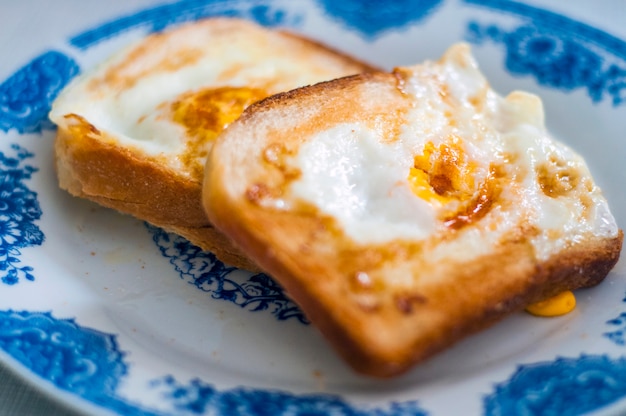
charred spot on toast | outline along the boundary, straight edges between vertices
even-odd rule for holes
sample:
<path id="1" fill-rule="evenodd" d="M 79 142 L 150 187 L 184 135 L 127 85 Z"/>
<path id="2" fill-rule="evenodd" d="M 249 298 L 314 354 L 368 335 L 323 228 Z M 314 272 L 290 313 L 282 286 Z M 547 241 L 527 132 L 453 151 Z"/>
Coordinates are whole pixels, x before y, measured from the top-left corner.
<path id="1" fill-rule="evenodd" d="M 561 196 L 565 196 L 574 190 L 578 188 L 582 180 L 578 171 L 571 163 L 553 154 L 547 161 L 539 165 L 536 169 L 537 180 L 541 189 L 545 195 L 552 198 L 556 198 Z M 586 191 L 590 191 L 589 186 Z"/>
<path id="2" fill-rule="evenodd" d="M 395 299 L 395 304 L 397 309 L 403 314 L 408 315 L 414 313 L 416 306 L 421 305 L 427 303 L 428 299 L 424 296 L 418 293 L 406 293 L 402 294 L 396 294 Z"/>

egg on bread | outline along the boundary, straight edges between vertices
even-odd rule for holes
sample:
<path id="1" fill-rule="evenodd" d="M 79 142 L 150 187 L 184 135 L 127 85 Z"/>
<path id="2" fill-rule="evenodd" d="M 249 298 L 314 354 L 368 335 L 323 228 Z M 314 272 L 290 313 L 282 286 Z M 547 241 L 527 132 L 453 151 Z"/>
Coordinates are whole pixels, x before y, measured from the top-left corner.
<path id="1" fill-rule="evenodd" d="M 132 215 L 179 234 L 205 249 L 213 251 L 221 259 L 236 266 L 252 269 L 256 267 L 208 222 L 201 204 L 201 185 L 206 157 L 216 137 L 250 104 L 275 93 L 347 75 L 373 70 L 370 65 L 297 34 L 265 28 L 245 20 L 225 18 L 211 18 L 150 35 L 116 53 L 104 62 L 75 79 L 53 103 L 50 118 L 58 127 L 55 149 L 56 165 L 60 186 L 73 194 Z"/>
<path id="2" fill-rule="evenodd" d="M 546 132 L 542 102 L 537 96 L 516 90 L 503 98 L 490 87 L 465 43 L 452 46 L 440 60 L 397 69 L 390 73 L 368 73 L 335 80 L 272 96 L 251 106 L 216 140 L 206 165 L 202 202 L 212 223 L 282 285 L 345 360 L 359 373 L 388 378 L 403 372 L 468 335 L 493 324 L 506 315 L 563 292 L 598 284 L 618 261 L 623 235 L 581 156 Z"/>

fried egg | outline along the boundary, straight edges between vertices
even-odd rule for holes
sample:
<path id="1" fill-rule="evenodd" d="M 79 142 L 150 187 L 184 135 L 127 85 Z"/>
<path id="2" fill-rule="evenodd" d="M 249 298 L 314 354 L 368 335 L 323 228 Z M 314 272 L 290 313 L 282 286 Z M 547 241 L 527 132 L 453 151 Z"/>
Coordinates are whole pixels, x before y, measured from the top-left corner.
<path id="1" fill-rule="evenodd" d="M 150 35 L 116 54 L 100 65 L 74 80 L 55 101 L 49 118 L 63 129 L 72 124 L 83 125 L 86 130 L 93 128 L 121 146 L 136 150 L 193 179 L 200 181 L 205 160 L 214 139 L 252 103 L 275 93 L 330 79 L 361 72 L 371 68 L 323 46 L 298 36 L 267 29 L 242 20 L 217 18 L 183 25 L 170 31 Z"/>
<path id="2" fill-rule="evenodd" d="M 433 253 L 444 259 L 452 253 L 460 259 L 484 255 L 501 240 L 516 232 L 531 240 L 537 260 L 544 260 L 587 235 L 610 238 L 618 236 L 618 227 L 599 188 L 594 182 L 583 159 L 570 148 L 552 137 L 545 127 L 542 101 L 534 95 L 516 90 L 504 98 L 494 91 L 480 71 L 466 44 L 454 45 L 439 61 L 395 70 L 398 87 L 410 102 L 394 135 L 384 137 L 376 124 L 357 122 L 337 123 L 304 142 L 288 163 L 301 174 L 290 185 L 281 204 L 287 206 L 295 200 L 305 201 L 336 221 L 345 234 L 358 244 L 384 244 L 399 240 L 440 241 Z"/>

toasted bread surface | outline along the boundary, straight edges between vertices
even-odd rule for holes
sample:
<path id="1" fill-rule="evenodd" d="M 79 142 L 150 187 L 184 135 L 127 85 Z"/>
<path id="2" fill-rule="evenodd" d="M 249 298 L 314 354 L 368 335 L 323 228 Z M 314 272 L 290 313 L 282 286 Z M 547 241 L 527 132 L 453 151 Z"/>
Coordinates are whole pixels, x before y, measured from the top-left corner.
<path id="1" fill-rule="evenodd" d="M 236 19 L 215 18 L 186 24 L 172 30 L 151 35 L 114 55 L 101 65 L 79 77 L 65 89 L 54 103 L 50 118 L 58 127 L 55 148 L 56 165 L 60 187 L 75 195 L 131 215 L 183 236 L 204 249 L 211 250 L 224 262 L 247 269 L 258 269 L 232 243 L 209 223 L 201 204 L 201 185 L 205 160 L 214 138 L 252 102 L 278 92 L 342 76 L 373 70 L 371 66 L 305 37 L 284 31 L 266 29 L 248 21 Z"/>
<path id="2" fill-rule="evenodd" d="M 208 159 L 203 192 L 203 204 L 212 223 L 235 242 L 258 265 L 279 281 L 345 360 L 358 372 L 377 377 L 395 376 L 463 338 L 530 304 L 564 291 L 597 285 L 619 259 L 623 237 L 581 158 L 566 147 L 550 139 L 544 129 L 542 110 L 538 98 L 515 93 L 504 99 L 492 93 L 464 46 L 457 46 L 439 62 L 394 71 L 353 76 L 279 94 L 252 105 L 217 141 Z"/>

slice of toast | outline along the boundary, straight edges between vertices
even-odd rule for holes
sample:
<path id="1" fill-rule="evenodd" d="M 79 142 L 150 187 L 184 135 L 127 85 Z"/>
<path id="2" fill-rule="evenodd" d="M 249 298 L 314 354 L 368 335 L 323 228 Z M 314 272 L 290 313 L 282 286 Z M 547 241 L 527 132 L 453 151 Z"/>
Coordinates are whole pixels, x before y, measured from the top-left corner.
<path id="1" fill-rule="evenodd" d="M 467 336 L 532 303 L 565 291 L 599 284 L 618 260 L 623 236 L 581 157 L 549 136 L 544 127 L 542 102 L 536 96 L 516 91 L 504 98 L 496 94 L 479 71 L 466 44 L 453 46 L 440 61 L 395 70 L 391 73 L 372 73 L 343 78 L 273 96 L 248 108 L 219 138 L 208 158 L 202 201 L 212 222 L 280 283 L 350 365 L 359 372 L 381 378 L 396 375 Z"/>
<path id="2" fill-rule="evenodd" d="M 104 63 L 73 81 L 54 102 L 50 117 L 58 127 L 55 149 L 59 185 L 72 194 L 124 212 L 181 235 L 202 248 L 213 251 L 222 261 L 251 270 L 257 268 L 208 222 L 201 204 L 201 185 L 205 160 L 215 137 L 251 103 L 272 94 L 321 81 L 372 70 L 371 66 L 321 44 L 288 32 L 271 30 L 240 19 L 214 18 L 186 24 L 164 33 L 152 34 L 112 56 Z"/>

